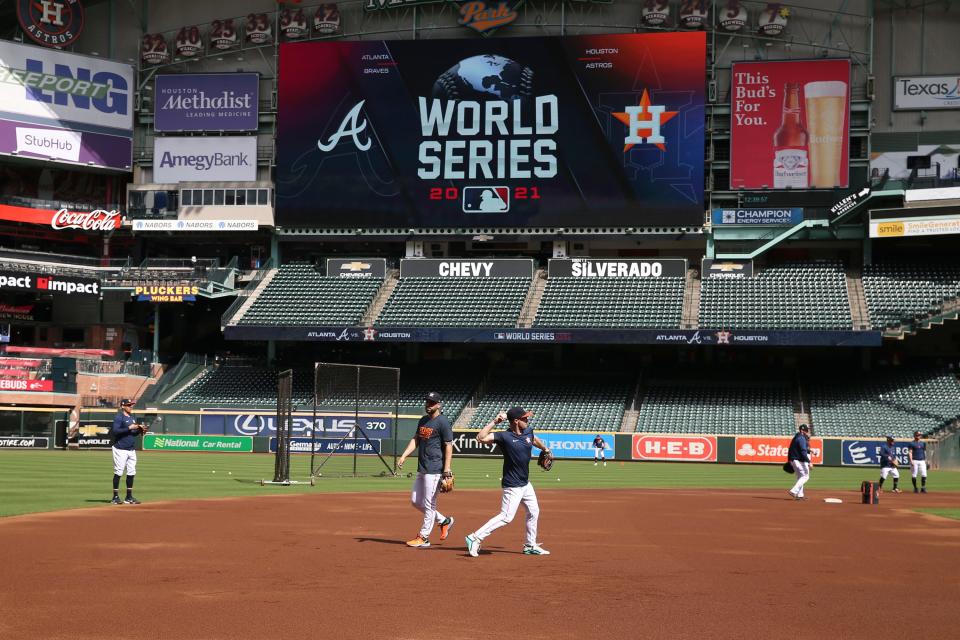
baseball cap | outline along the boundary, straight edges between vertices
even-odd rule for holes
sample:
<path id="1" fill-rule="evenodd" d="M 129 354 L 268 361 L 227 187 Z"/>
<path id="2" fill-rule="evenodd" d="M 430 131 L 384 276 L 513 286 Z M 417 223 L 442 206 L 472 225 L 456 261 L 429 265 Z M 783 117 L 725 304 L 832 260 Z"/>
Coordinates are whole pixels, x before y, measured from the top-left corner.
<path id="1" fill-rule="evenodd" d="M 810 429 L 810 427 L 806 424 L 801 424 L 799 428 L 802 431 L 809 431 Z"/>
<path id="2" fill-rule="evenodd" d="M 441 395 L 435 391 L 430 391 L 424 396 L 424 400 L 428 402 L 434 403 L 438 403 L 442 401 Z"/>
<path id="3" fill-rule="evenodd" d="M 120 405 L 123 406 L 132 406 L 136 403 L 135 402 L 127 398 L 121 400 Z"/>
<path id="4" fill-rule="evenodd" d="M 529 412 L 520 407 L 512 407 L 507 412 L 507 419 L 510 421 L 526 417 L 529 417 L 533 416 L 533 412 Z"/>
<path id="5" fill-rule="evenodd" d="M 914 436 L 921 435 L 923 434 L 919 431 L 915 431 L 913 434 Z"/>
<path id="6" fill-rule="evenodd" d="M 886 438 L 886 440 L 893 441 L 895 438 L 891 435 L 887 435 Z"/>

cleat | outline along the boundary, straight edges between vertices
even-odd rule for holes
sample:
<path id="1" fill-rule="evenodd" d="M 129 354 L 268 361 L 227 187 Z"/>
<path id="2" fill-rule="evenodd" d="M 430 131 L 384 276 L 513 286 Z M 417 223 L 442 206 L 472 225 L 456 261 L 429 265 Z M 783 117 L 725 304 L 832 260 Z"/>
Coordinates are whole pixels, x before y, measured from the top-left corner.
<path id="1" fill-rule="evenodd" d="M 538 544 L 532 545 L 525 545 L 523 549 L 523 554 L 528 555 L 550 555 L 549 551 L 543 548 Z"/>
<path id="2" fill-rule="evenodd" d="M 914 486 L 913 493 L 917 494 L 918 492 L 919 494 L 919 489 L 915 487 Z"/>
<path id="3" fill-rule="evenodd" d="M 442 542 L 447 539 L 449 532 L 453 525 L 456 520 L 451 516 L 440 523 L 440 534 L 439 538 Z"/>
<path id="4" fill-rule="evenodd" d="M 467 535 L 465 539 L 467 550 L 469 555 L 473 557 L 478 557 L 479 553 L 481 542 L 476 538 L 472 535 Z"/>
<path id="5" fill-rule="evenodd" d="M 131 496 L 124 499 L 124 504 L 141 504 L 141 502 L 134 497 L 132 496 Z"/>
<path id="6" fill-rule="evenodd" d="M 111 501 L 111 504 L 115 505 L 119 505 L 122 504 L 122 503 L 118 496 L 114 496 Z"/>
<path id="7" fill-rule="evenodd" d="M 792 491 L 788 490 L 788 493 L 791 497 L 792 498 L 796 500 L 798 497 L 799 496 Z"/>
<path id="8" fill-rule="evenodd" d="M 893 491 L 891 492 L 896 493 L 902 493 L 902 492 L 899 488 L 895 488 L 891 490 Z"/>
<path id="9" fill-rule="evenodd" d="M 921 489 L 921 493 L 927 493 L 927 489 L 925 487 Z"/>
<path id="10" fill-rule="evenodd" d="M 428 548 L 431 546 L 429 540 L 419 535 L 413 539 L 406 542 L 407 546 L 415 548 Z"/>

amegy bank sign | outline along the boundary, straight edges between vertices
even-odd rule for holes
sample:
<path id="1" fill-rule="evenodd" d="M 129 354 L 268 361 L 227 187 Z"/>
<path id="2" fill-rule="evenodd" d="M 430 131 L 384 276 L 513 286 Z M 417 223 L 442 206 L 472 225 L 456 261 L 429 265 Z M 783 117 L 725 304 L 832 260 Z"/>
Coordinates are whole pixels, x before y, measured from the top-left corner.
<path id="1" fill-rule="evenodd" d="M 257 136 L 233 136 L 199 137 L 156 137 L 154 145 L 154 183 L 173 183 L 197 181 L 212 182 L 228 181 L 247 182 L 256 181 L 257 165 Z"/>

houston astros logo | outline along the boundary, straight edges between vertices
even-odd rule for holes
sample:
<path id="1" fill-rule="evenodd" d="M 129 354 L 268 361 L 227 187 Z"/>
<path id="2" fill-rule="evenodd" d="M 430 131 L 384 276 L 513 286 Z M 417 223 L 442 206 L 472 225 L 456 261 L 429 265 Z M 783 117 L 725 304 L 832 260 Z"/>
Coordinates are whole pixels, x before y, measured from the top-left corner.
<path id="1" fill-rule="evenodd" d="M 344 118 L 340 124 L 337 132 L 329 137 L 326 144 L 318 139 L 317 146 L 321 151 L 328 152 L 335 148 L 343 137 L 349 136 L 358 150 L 365 151 L 371 147 L 372 143 L 368 135 L 363 143 L 358 136 L 366 130 L 368 123 L 365 117 L 360 124 L 360 112 L 366 100 L 361 100 L 356 104 Z"/>
<path id="2" fill-rule="evenodd" d="M 613 116 L 628 127 L 628 133 L 624 140 L 624 154 L 635 145 L 640 144 L 653 144 L 661 150 L 666 151 L 665 139 L 661 132 L 661 126 L 670 120 L 680 112 L 674 111 L 666 111 L 665 105 L 651 105 L 648 91 L 644 89 L 639 105 L 625 107 L 625 112 L 613 112 Z M 646 113 L 647 118 L 640 118 Z"/>
<path id="3" fill-rule="evenodd" d="M 732 334 L 731 332 L 724 330 L 715 333 L 717 340 L 717 344 L 730 344 L 730 338 Z"/>
<path id="4" fill-rule="evenodd" d="M 60 48 L 73 44 L 81 34 L 84 24 L 84 10 L 80 0 L 18 0 L 17 13 L 22 28 L 31 39 L 40 44 Z"/>

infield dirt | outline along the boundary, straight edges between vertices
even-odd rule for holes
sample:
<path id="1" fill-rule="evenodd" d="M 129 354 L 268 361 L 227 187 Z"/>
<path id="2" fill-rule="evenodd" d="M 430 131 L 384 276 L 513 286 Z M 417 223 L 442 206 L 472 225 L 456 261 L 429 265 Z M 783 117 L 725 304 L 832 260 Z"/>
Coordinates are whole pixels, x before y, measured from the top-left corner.
<path id="1" fill-rule="evenodd" d="M 499 510 L 499 491 L 458 491 L 440 499 L 440 510 L 458 519 L 449 539 L 424 550 L 407 548 L 402 542 L 416 534 L 420 517 L 403 494 L 320 494 L 169 502 L 28 515 L 0 520 L 0 548 L 5 550 L 0 588 L 0 638 L 364 638 L 393 640 L 507 638 L 876 638 L 915 620 L 924 638 L 956 638 L 956 602 L 960 600 L 960 521 L 916 513 L 915 507 L 960 507 L 960 494 L 884 495 L 879 506 L 864 506 L 852 492 L 812 492 L 807 502 L 795 502 L 782 490 L 545 490 L 541 490 L 540 540 L 552 556 L 522 556 L 524 513 L 486 540 L 478 559 L 466 555 L 463 538 Z M 823 504 L 827 496 L 844 498 L 844 504 Z"/>

